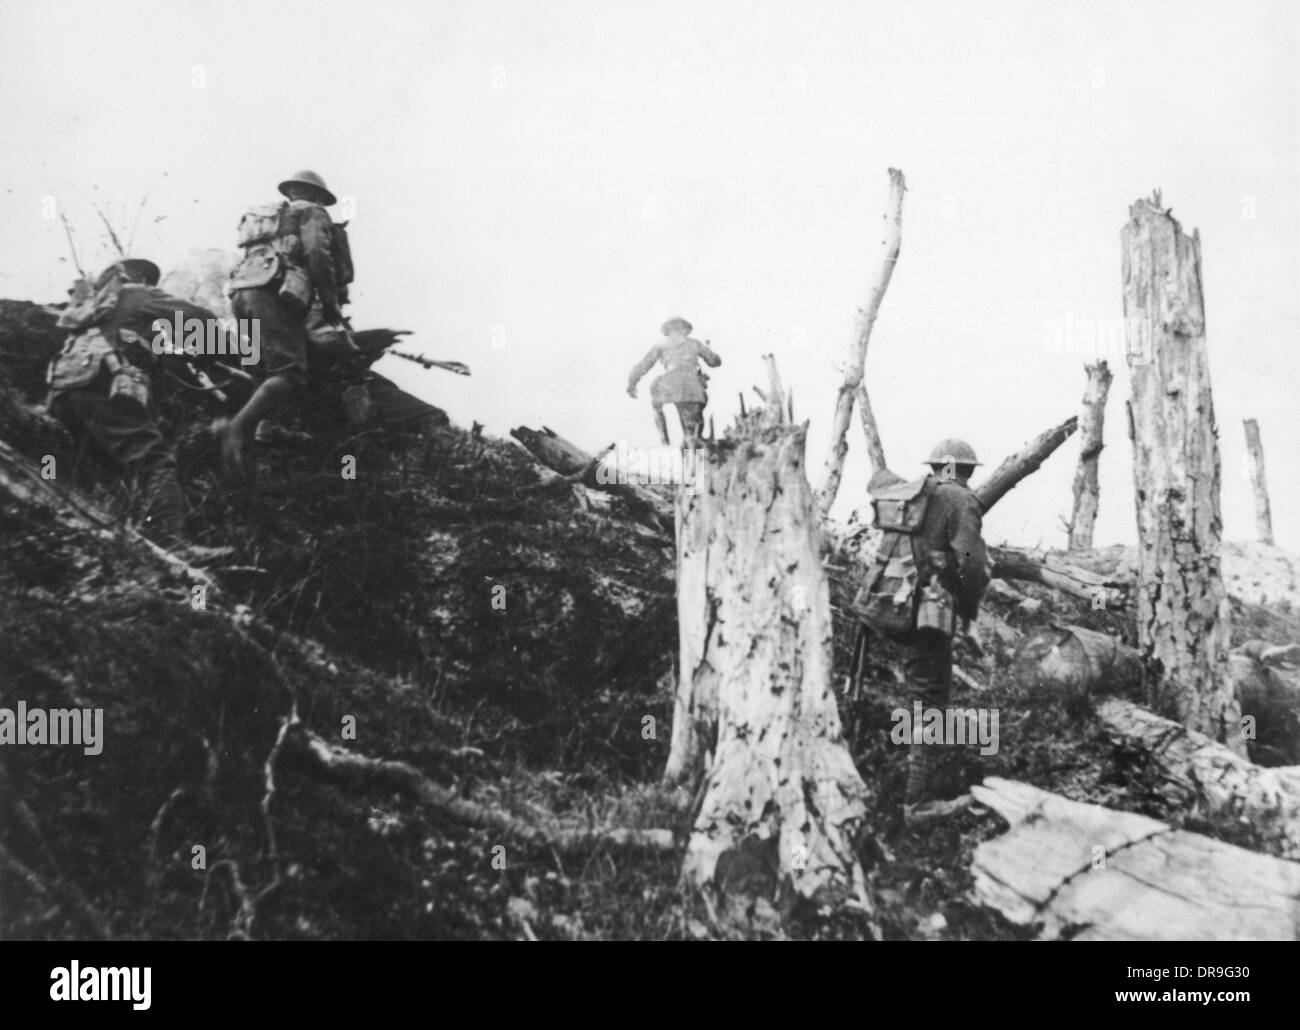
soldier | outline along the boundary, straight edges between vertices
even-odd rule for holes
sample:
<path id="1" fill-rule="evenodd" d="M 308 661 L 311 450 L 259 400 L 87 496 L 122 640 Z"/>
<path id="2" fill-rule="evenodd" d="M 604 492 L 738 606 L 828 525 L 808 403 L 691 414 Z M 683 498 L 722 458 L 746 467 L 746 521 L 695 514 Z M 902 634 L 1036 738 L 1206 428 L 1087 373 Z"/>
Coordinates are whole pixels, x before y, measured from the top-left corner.
<path id="1" fill-rule="evenodd" d="M 143 498 L 143 532 L 162 546 L 177 547 L 183 544 L 184 503 L 173 451 L 157 425 L 149 398 L 157 352 L 153 345 L 160 323 L 172 326 L 176 320 L 199 319 L 207 326 L 214 313 L 157 289 L 160 271 L 152 261 L 125 257 L 106 268 L 94 282 L 89 296 L 63 310 L 57 325 L 72 331 L 61 353 L 52 360 L 47 377 L 50 387 L 46 408 L 76 434 L 86 434 L 116 465 L 136 478 Z M 188 546 L 181 551 L 191 561 L 223 554 L 229 550 Z"/>
<path id="2" fill-rule="evenodd" d="M 310 340 L 308 329 L 343 325 L 341 306 L 346 296 L 334 255 L 339 245 L 327 208 L 338 201 L 318 174 L 305 170 L 278 184 L 287 200 L 252 208 L 241 218 L 237 243 L 244 248 L 244 258 L 231 274 L 229 288 L 235 318 L 259 320 L 265 379 L 235 417 L 213 423 L 221 445 L 223 463 L 230 473 L 243 473 L 243 450 L 264 421 L 272 424 L 276 413 L 299 393 L 305 381 Z"/>
<path id="3" fill-rule="evenodd" d="M 707 397 L 705 386 L 707 379 L 697 364 L 701 359 L 711 367 L 718 367 L 722 360 L 706 344 L 688 336 L 694 327 L 684 319 L 676 317 L 664 323 L 661 330 L 667 341 L 655 345 L 630 372 L 627 393 L 635 399 L 638 381 L 658 362 L 665 364 L 666 372 L 654 380 L 651 386 L 651 393 L 655 424 L 663 444 L 667 447 L 670 443 L 663 408 L 664 403 L 674 403 L 683 431 L 683 448 L 689 447 L 699 439 Z"/>
<path id="4" fill-rule="evenodd" d="M 969 443 L 952 437 L 936 443 L 926 462 L 932 468 L 924 489 L 931 494 L 915 541 L 920 596 L 915 631 L 909 644 L 905 673 L 910 693 L 926 707 L 946 708 L 951 696 L 954 634 L 967 635 L 990 579 L 987 552 L 982 536 L 982 506 L 967 483 L 979 463 Z M 903 812 L 909 825 L 946 812 L 948 808 L 935 797 L 941 758 L 934 745 L 923 745 L 915 735 L 908 756 L 908 773 Z"/>
<path id="5" fill-rule="evenodd" d="M 911 698 L 924 709 L 945 709 L 950 701 L 954 635 L 966 638 L 989 580 L 986 548 L 981 535 L 982 506 L 967 484 L 978 461 L 970 445 L 959 439 L 944 439 L 935 446 L 927 460 L 932 473 L 909 483 L 889 472 L 878 472 L 869 487 L 875 510 L 875 526 L 883 531 L 871 568 L 852 606 L 867 627 L 906 646 L 905 674 Z M 935 744 L 923 744 L 920 726 L 913 726 L 903 813 L 909 826 L 946 813 L 956 805 L 937 800 L 941 760 Z M 854 676 L 858 674 L 865 641 L 860 635 L 856 648 Z"/>

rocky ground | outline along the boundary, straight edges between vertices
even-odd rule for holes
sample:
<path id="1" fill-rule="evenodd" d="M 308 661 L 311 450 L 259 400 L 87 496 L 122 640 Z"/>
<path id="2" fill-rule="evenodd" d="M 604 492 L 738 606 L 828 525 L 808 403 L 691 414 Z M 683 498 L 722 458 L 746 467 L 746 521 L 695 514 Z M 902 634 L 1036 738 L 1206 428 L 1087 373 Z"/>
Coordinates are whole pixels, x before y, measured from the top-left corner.
<path id="1" fill-rule="evenodd" d="M 655 786 L 667 753 L 675 633 L 671 541 L 653 536 L 616 500 L 582 506 L 511 442 L 478 438 L 429 418 L 356 432 L 343 420 L 336 387 L 319 382 L 295 421 L 315 438 L 299 450 L 259 450 L 250 482 L 235 486 L 218 476 L 205 424 L 214 412 L 175 389 L 160 397 L 165 430 L 177 440 L 193 530 L 203 543 L 233 547 L 197 608 L 194 579 L 108 528 L 0 493 L 0 706 L 104 707 L 105 747 L 97 757 L 69 748 L 10 747 L 0 753 L 1 935 L 7 938 L 689 938 L 719 934 L 677 878 L 690 819 L 683 801 Z M 982 690 L 959 687 L 958 700 L 1001 710 L 1001 750 L 953 766 L 952 789 L 994 774 L 1222 836 L 1169 805 L 1139 758 L 1115 752 L 1094 730 L 1088 697 L 1065 699 L 1018 686 L 1010 672 L 1017 633 L 1067 621 L 1134 638 L 1125 617 L 1031 587 L 1036 604 L 994 600 L 980 633 L 986 655 L 962 661 Z M 870 816 L 860 844 L 885 938 L 1013 938 L 1019 931 L 968 901 L 972 849 L 1004 829 L 995 816 L 967 814 L 924 832 L 905 831 L 899 813 L 905 754 L 889 741 L 890 712 L 907 704 L 894 648 L 874 649 L 864 690 L 840 704 L 847 740 L 870 791 Z M 60 485 L 121 516 L 130 502 L 95 460 L 37 412 L 45 363 L 61 342 L 50 315 L 33 304 L 0 301 L 0 439 L 33 461 L 56 455 Z M 1300 640 L 1291 557 L 1230 546 L 1225 557 L 1240 639 Z M 292 742 L 313 739 L 414 770 L 428 787 L 413 790 L 388 774 L 323 769 Z M 602 835 L 560 846 L 518 831 L 518 823 L 565 830 L 663 828 L 677 835 L 675 850 Z M 834 918 L 797 921 L 783 932 L 800 937 L 860 937 L 862 924 Z M 854 626 L 837 624 L 837 675 L 846 671 Z M 515 817 L 514 827 L 474 817 L 487 811 Z M 347 457 L 355 458 L 356 480 L 340 475 Z"/>

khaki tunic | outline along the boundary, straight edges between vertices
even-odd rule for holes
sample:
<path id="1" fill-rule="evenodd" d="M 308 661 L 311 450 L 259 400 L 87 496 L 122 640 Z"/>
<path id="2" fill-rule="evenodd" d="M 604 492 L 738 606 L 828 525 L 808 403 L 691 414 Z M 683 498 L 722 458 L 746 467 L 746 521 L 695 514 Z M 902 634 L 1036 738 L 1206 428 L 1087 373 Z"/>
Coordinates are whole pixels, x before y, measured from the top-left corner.
<path id="1" fill-rule="evenodd" d="M 651 400 L 657 406 L 667 403 L 708 403 L 698 363 L 701 359 L 712 368 L 721 365 L 721 358 L 702 342 L 693 338 L 687 338 L 679 344 L 668 340 L 656 344 L 633 369 L 629 377 L 629 388 L 634 388 L 658 361 L 666 367 L 666 372 L 651 383 Z"/>
<path id="2" fill-rule="evenodd" d="M 990 579 L 986 546 L 982 538 L 982 507 L 976 495 L 966 486 L 954 479 L 947 480 L 931 475 L 926 489 L 932 491 L 922 523 L 915 540 L 915 552 L 923 575 L 937 570 L 940 583 L 952 593 L 957 614 L 963 618 L 974 619 Z M 932 561 L 932 556 L 940 556 L 939 562 Z M 935 564 L 942 564 L 944 568 L 936 570 Z"/>

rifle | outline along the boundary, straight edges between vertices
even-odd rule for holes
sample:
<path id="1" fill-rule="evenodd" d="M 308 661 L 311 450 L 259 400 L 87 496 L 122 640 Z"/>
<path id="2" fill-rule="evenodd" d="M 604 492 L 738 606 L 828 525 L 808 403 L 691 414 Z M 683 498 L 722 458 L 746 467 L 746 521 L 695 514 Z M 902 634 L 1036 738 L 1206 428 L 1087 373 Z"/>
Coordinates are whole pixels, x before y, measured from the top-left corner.
<path id="1" fill-rule="evenodd" d="M 470 369 L 465 364 L 455 361 L 442 361 L 408 353 L 394 349 L 389 349 L 385 353 L 400 357 L 418 364 L 428 369 L 438 368 L 452 372 L 459 375 L 467 376 L 471 374 Z"/>

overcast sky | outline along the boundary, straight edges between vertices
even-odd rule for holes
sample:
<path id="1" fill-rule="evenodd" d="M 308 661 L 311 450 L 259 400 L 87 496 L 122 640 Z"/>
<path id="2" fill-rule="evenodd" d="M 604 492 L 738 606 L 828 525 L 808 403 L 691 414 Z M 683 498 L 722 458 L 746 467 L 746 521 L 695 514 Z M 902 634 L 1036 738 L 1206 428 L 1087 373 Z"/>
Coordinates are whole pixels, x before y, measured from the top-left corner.
<path id="1" fill-rule="evenodd" d="M 810 429 L 810 469 L 819 482 L 835 389 L 877 254 L 890 165 L 907 174 L 902 253 L 871 342 L 866 376 L 891 466 L 910 473 L 938 437 L 964 435 L 990 464 L 1078 408 L 1085 356 L 1051 352 L 1054 331 L 1122 317 L 1119 232 L 1131 202 L 1158 186 L 1187 231 L 1201 231 L 1210 357 L 1222 450 L 1224 529 L 1231 540 L 1255 536 L 1241 419 L 1260 419 L 1279 545 L 1300 551 L 1300 479 L 1290 473 L 1296 443 L 1300 330 L 1297 26 L 1294 2 L 878 3 L 550 2 L 73 3 L 0 1 L 1 297 L 62 300 L 72 271 L 58 209 L 72 221 L 83 260 L 99 268 L 106 259 L 92 202 L 127 227 L 146 196 L 134 250 L 167 268 L 192 248 L 231 247 L 238 216 L 299 167 L 316 169 L 349 206 L 357 271 L 353 324 L 415 329 L 422 349 L 472 365 L 472 379 L 402 368 L 457 420 L 504 436 L 510 426 L 545 424 L 591 450 L 617 440 L 653 445 L 647 378 L 637 402 L 625 396 L 626 377 L 670 315 L 683 314 L 724 359 L 709 387 L 718 428 L 763 374 L 761 355 L 772 351 Z M 1061 546 L 1078 446 L 1073 440 L 988 517 L 989 539 Z M 1108 411 L 1098 544 L 1133 539 L 1132 478 L 1124 415 L 1128 370 L 1112 355 L 1117 374 Z M 861 502 L 868 469 L 855 420 L 840 508 Z"/>

